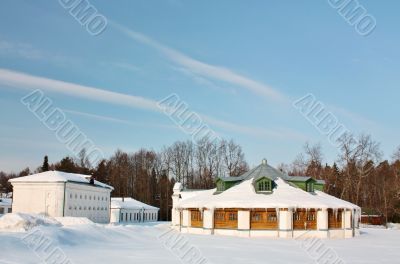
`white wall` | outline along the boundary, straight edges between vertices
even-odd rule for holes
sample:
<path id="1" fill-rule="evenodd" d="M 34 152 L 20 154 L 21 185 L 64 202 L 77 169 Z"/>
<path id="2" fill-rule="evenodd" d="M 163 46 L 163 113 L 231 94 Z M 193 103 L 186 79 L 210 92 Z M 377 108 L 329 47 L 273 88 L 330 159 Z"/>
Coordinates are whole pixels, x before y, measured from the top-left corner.
<path id="1" fill-rule="evenodd" d="M 68 182 L 66 183 L 65 204 L 65 216 L 82 217 L 86 217 L 94 222 L 101 223 L 110 223 L 110 189 L 102 188 L 97 187 L 92 185 L 81 184 Z"/>
<path id="2" fill-rule="evenodd" d="M 154 209 L 144 209 L 146 210 L 141 209 L 119 208 L 112 208 L 111 211 L 111 215 L 110 222 L 113 223 L 130 223 L 147 222 L 151 222 L 158 221 L 158 211 L 160 210 Z"/>
<path id="3" fill-rule="evenodd" d="M 86 217 L 95 222 L 102 223 L 108 223 L 110 215 L 110 189 L 103 188 L 90 185 L 67 182 L 53 183 L 25 183 L 13 182 L 13 200 L 12 209 L 14 213 L 22 212 L 23 213 L 29 213 L 42 214 L 54 217 L 70 216 L 75 217 Z"/>
<path id="4" fill-rule="evenodd" d="M 6 205 L 0 205 L 0 215 L 9 213 L 11 210 L 11 204 L 10 206 Z"/>
<path id="5" fill-rule="evenodd" d="M 31 213 L 42 214 L 57 217 L 63 216 L 64 185 L 64 183 L 18 183 L 14 182 L 16 183 L 12 183 L 13 187 L 13 200 L 12 209 L 14 213 Z"/>

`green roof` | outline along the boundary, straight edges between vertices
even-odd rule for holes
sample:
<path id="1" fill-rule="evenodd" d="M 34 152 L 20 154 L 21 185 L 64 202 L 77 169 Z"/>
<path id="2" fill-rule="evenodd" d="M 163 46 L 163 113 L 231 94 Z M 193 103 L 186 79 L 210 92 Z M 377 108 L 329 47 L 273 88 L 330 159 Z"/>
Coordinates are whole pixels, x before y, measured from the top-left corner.
<path id="1" fill-rule="evenodd" d="M 315 180 L 317 184 L 325 184 L 325 180 L 316 180 L 311 177 L 307 176 L 290 176 L 280 171 L 269 165 L 268 166 L 267 160 L 264 159 L 261 164 L 245 173 L 239 176 L 233 177 L 220 177 L 220 179 L 226 182 L 236 182 L 254 178 L 255 181 L 263 177 L 266 177 L 273 181 L 280 178 L 286 181 L 290 181 L 305 182 L 311 179 Z"/>
<path id="2" fill-rule="evenodd" d="M 249 171 L 237 177 L 228 177 L 220 178 L 221 180 L 226 181 L 241 181 L 249 179 L 254 178 L 255 181 L 261 178 L 266 177 L 270 179 L 271 180 L 275 180 L 279 178 L 286 180 L 290 180 L 290 177 L 282 172 L 278 170 L 267 164 L 267 161 L 264 159 L 261 164 Z"/>

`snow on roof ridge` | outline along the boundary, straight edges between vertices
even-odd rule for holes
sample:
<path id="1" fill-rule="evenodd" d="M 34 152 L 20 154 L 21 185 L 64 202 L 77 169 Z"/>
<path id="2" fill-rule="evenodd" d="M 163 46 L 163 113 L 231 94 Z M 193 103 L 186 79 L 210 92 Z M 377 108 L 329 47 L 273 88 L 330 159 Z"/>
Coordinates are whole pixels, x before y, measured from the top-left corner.
<path id="1" fill-rule="evenodd" d="M 137 200 L 130 197 L 124 197 L 124 201 L 122 201 L 122 197 L 112 197 L 111 200 L 111 208 L 118 208 L 137 209 L 154 209 L 159 210 L 159 208 L 152 206 Z"/>
<path id="2" fill-rule="evenodd" d="M 33 174 L 26 176 L 14 178 L 9 180 L 9 182 L 13 183 L 14 182 L 70 182 L 85 183 L 89 184 L 89 179 L 86 178 L 91 177 L 91 175 L 87 175 L 75 173 L 70 173 L 59 171 L 54 171 L 56 170 L 52 171 L 49 171 Z M 113 187 L 104 183 L 95 180 L 95 185 L 101 187 L 105 188 L 114 189 Z"/>

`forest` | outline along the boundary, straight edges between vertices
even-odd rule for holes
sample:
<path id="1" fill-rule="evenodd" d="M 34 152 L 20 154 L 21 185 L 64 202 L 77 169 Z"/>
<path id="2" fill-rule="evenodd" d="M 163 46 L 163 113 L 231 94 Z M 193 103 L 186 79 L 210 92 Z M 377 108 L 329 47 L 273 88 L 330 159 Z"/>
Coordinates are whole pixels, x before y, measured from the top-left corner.
<path id="1" fill-rule="evenodd" d="M 79 154 L 79 158 L 67 156 L 56 162 L 49 163 L 49 157 L 45 156 L 42 165 L 32 171 L 28 167 L 17 173 L 0 172 L 0 192 L 8 193 L 12 191 L 12 186 L 7 182 L 11 178 L 24 176 L 35 173 L 52 170 L 93 175 L 99 181 L 107 183 L 115 188 L 112 193 L 113 197 L 130 197 L 160 208 L 160 220 L 171 220 L 170 212 L 172 205 L 171 195 L 174 182 L 181 182 L 186 189 L 207 189 L 215 187 L 215 181 L 218 177 L 231 176 L 239 176 L 250 169 L 241 146 L 232 140 L 210 141 L 205 137 L 197 142 L 189 141 L 178 141 L 157 151 L 143 148 L 131 154 L 117 149 L 112 156 L 94 165 L 89 162 L 84 148 Z M 305 143 L 302 152 L 291 162 L 278 164 L 276 168 L 291 176 L 310 176 L 316 179 L 322 179 L 326 181 L 324 191 L 339 198 L 352 202 L 362 207 L 363 212 L 383 215 L 388 222 L 400 222 L 400 146 L 395 150 L 390 160 L 382 160 L 383 154 L 380 148 L 380 144 L 369 135 L 363 134 L 356 136 L 347 134 L 340 138 L 340 144 L 337 157 L 332 164 L 324 163 L 324 154 L 320 144 Z"/>

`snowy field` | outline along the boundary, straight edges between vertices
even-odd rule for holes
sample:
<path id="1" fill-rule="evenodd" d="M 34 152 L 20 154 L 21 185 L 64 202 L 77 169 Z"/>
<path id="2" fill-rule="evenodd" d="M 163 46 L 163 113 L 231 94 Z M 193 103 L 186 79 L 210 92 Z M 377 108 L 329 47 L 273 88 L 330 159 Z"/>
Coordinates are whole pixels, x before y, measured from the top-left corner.
<path id="1" fill-rule="evenodd" d="M 115 263 L 196 263 L 195 259 L 201 263 L 244 263 L 248 264 L 257 263 L 326 263 L 316 261 L 303 247 L 305 242 L 287 239 L 245 238 L 197 235 L 182 235 L 168 231 L 168 223 L 118 226 L 94 224 L 81 219 L 57 219 L 49 220 L 37 219 L 28 215 L 23 216 L 12 214 L 6 217 L 0 217 L 0 263 Z M 325 248 L 336 254 L 343 262 L 337 263 L 400 263 L 400 231 L 396 229 L 362 228 L 360 236 L 352 239 L 338 240 L 321 240 Z M 201 256 L 190 260 L 184 259 L 173 245 L 177 238 L 180 246 L 201 252 Z M 50 252 L 57 252 L 63 254 L 58 257 Z"/>

